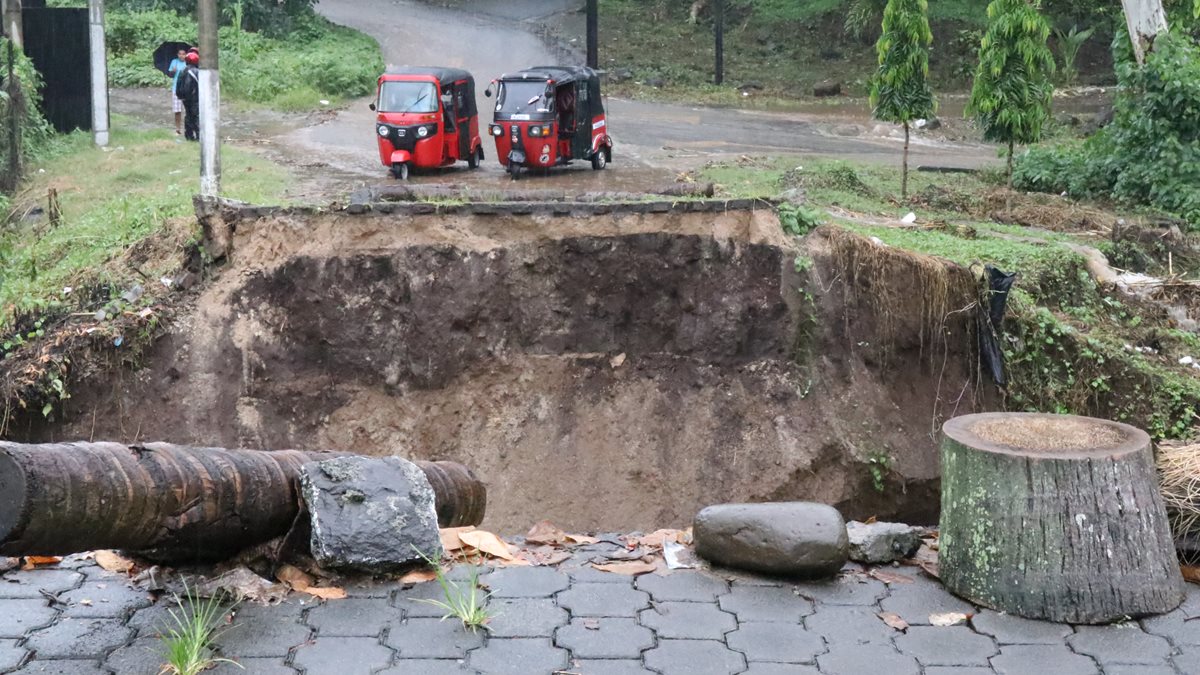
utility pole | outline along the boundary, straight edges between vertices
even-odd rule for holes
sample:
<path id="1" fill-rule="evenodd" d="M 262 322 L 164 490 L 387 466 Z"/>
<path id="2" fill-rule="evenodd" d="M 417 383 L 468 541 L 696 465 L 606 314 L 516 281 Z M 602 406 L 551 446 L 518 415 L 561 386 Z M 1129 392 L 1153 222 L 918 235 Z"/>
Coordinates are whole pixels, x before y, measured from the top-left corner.
<path id="1" fill-rule="evenodd" d="M 724 80 L 724 5 L 724 0 L 714 0 L 714 23 L 715 45 L 715 67 L 714 84 L 721 85 Z"/>
<path id="2" fill-rule="evenodd" d="M 92 125 L 95 145 L 99 147 L 106 147 L 109 142 L 109 98 L 107 77 L 106 42 L 104 23 L 104 0 L 89 0 L 89 33 L 92 98 Z"/>
<path id="3" fill-rule="evenodd" d="M 23 49 L 22 1 L 23 0 L 3 0 L 3 15 L 4 29 L 0 32 L 14 40 L 18 49 Z"/>
<path id="4" fill-rule="evenodd" d="M 1158 34 L 1167 31 L 1168 27 L 1165 13 L 1161 0 L 1122 0 L 1124 11 L 1127 21 L 1127 25 L 1137 61 L 1139 65 L 1144 63 L 1145 54 L 1151 49 L 1155 38 Z"/>
<path id="5" fill-rule="evenodd" d="M 598 0 L 587 0 L 587 7 L 586 11 L 587 17 L 586 37 L 587 49 L 587 65 L 594 69 L 599 67 L 598 50 Z"/>
<path id="6" fill-rule="evenodd" d="M 218 17 L 216 0 L 199 0 L 199 43 L 200 59 L 199 82 L 199 114 L 201 157 L 201 168 L 200 195 L 204 197 L 218 197 L 220 192 L 220 84 L 218 60 Z"/>
<path id="7" fill-rule="evenodd" d="M 0 36 L 8 37 L 6 49 L 7 69 L 4 83 L 8 93 L 7 110 L 9 134 L 8 139 L 8 165 L 4 174 L 0 178 L 0 189 L 11 190 L 16 187 L 20 178 L 21 166 L 20 129 L 23 123 L 23 108 L 21 104 L 22 98 L 18 89 L 15 71 L 16 48 L 17 36 L 10 34 L 9 9 L 12 4 L 17 4 L 17 18 L 15 25 L 20 25 L 19 0 L 7 0 L 8 4 L 4 8 L 2 21 L 4 25 L 0 27 Z"/>

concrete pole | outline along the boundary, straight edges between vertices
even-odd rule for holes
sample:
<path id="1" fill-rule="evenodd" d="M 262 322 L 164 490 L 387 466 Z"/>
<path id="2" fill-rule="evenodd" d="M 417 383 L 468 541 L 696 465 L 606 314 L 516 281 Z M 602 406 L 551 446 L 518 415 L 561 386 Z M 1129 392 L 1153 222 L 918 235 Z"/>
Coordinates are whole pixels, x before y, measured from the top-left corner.
<path id="1" fill-rule="evenodd" d="M 714 84 L 719 85 L 723 84 L 724 78 L 724 0 L 714 0 L 714 26 L 715 48 L 715 65 Z"/>
<path id="2" fill-rule="evenodd" d="M 220 192 L 220 85 L 218 55 L 218 17 L 216 0 L 199 0 L 199 43 L 200 59 L 199 82 L 200 89 L 199 102 L 199 114 L 201 157 L 200 195 L 206 197 L 218 197 Z"/>
<path id="3" fill-rule="evenodd" d="M 1165 32 L 1168 28 L 1166 17 L 1161 0 L 1122 0 L 1128 28 L 1136 58 L 1139 65 L 1144 63 L 1145 55 L 1152 47 L 1154 38 L 1160 33 Z"/>
<path id="4" fill-rule="evenodd" d="M 23 49 L 22 1 L 23 0 L 3 0 L 3 14 L 4 28 L 3 33 L 13 39 L 17 48 Z"/>
<path id="5" fill-rule="evenodd" d="M 587 65 L 594 69 L 599 67 L 598 60 L 598 0 L 587 0 L 586 19 Z"/>
<path id="6" fill-rule="evenodd" d="M 109 142 L 109 97 L 107 76 L 106 45 L 104 22 L 104 0 L 89 0 L 89 39 L 92 94 L 92 125 L 95 144 L 99 147 L 106 147 Z"/>

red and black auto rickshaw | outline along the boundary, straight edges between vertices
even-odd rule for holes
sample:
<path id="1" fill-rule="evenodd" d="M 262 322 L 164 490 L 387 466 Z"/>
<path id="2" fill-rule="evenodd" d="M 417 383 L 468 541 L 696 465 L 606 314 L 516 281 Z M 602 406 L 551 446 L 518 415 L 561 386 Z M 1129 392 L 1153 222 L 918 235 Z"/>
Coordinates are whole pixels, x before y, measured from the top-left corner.
<path id="1" fill-rule="evenodd" d="M 471 169 L 477 168 L 484 155 L 480 134 L 473 76 L 465 70 L 439 67 L 405 67 L 388 70 L 379 77 L 376 101 L 369 106 L 377 115 L 375 129 L 377 136 L 380 160 L 398 179 L 407 180 L 410 168 L 437 168 L 451 165 L 465 159 Z"/>
<path id="2" fill-rule="evenodd" d="M 583 67 L 544 66 L 531 68 L 514 74 L 506 74 L 494 82 L 496 99 L 494 121 L 488 130 L 495 139 L 499 161 L 515 180 L 521 168 L 545 168 L 566 164 L 574 160 L 590 160 L 593 169 L 602 170 L 611 159 L 612 140 L 609 135 L 601 93 L 599 75 L 594 69 Z M 493 86 L 489 86 L 484 95 L 492 96 Z"/>

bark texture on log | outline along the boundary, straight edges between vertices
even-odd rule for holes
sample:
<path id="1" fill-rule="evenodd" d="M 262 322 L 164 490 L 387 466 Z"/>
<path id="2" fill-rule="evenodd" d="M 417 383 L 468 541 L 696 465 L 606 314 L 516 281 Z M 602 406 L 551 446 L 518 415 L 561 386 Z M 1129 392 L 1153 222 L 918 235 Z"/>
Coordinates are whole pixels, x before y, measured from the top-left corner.
<path id="1" fill-rule="evenodd" d="M 954 418 L 944 425 L 942 448 L 942 489 L 939 564 L 941 580 L 949 590 L 978 604 L 1028 618 L 1091 624 L 1171 611 L 1183 601 L 1183 583 L 1157 483 L 1149 436 L 1128 425 L 1082 417 L 1015 413 L 988 413 Z"/>
<path id="2" fill-rule="evenodd" d="M 168 552 L 175 558 L 219 559 L 288 533 L 303 507 L 297 484 L 301 465 L 341 455 L 290 450 L 270 451 L 186 447 L 162 443 L 127 445 L 112 443 L 78 443 L 27 445 L 0 442 L 0 555 L 59 555 L 98 549 Z M 439 523 L 443 527 L 480 524 L 486 505 L 486 489 L 468 469 L 452 462 L 417 462 L 433 486 Z"/>

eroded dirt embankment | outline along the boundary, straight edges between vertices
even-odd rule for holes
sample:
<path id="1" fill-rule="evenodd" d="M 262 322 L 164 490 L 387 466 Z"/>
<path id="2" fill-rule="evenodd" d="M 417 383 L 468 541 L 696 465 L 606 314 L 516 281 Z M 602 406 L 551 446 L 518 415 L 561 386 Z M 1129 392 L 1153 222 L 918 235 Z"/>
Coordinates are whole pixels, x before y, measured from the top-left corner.
<path id="1" fill-rule="evenodd" d="M 138 372 L 120 372 L 103 381 L 75 382 L 65 424 L 28 431 L 30 438 L 148 439 L 207 445 L 341 450 L 462 461 L 490 484 L 488 527 L 513 533 L 544 517 L 573 530 L 621 530 L 685 525 L 704 504 L 739 500 L 812 499 L 838 505 L 849 515 L 931 520 L 937 509 L 935 431 L 942 416 L 974 410 L 968 312 L 944 326 L 946 310 L 963 299 L 953 293 L 923 294 L 912 283 L 951 278 L 941 267 L 836 231 L 816 232 L 800 244 L 783 236 L 770 209 L 715 213 L 615 214 L 563 217 L 524 215 L 275 214 L 238 221 L 229 260 L 198 298 L 192 311 L 155 345 Z"/>

